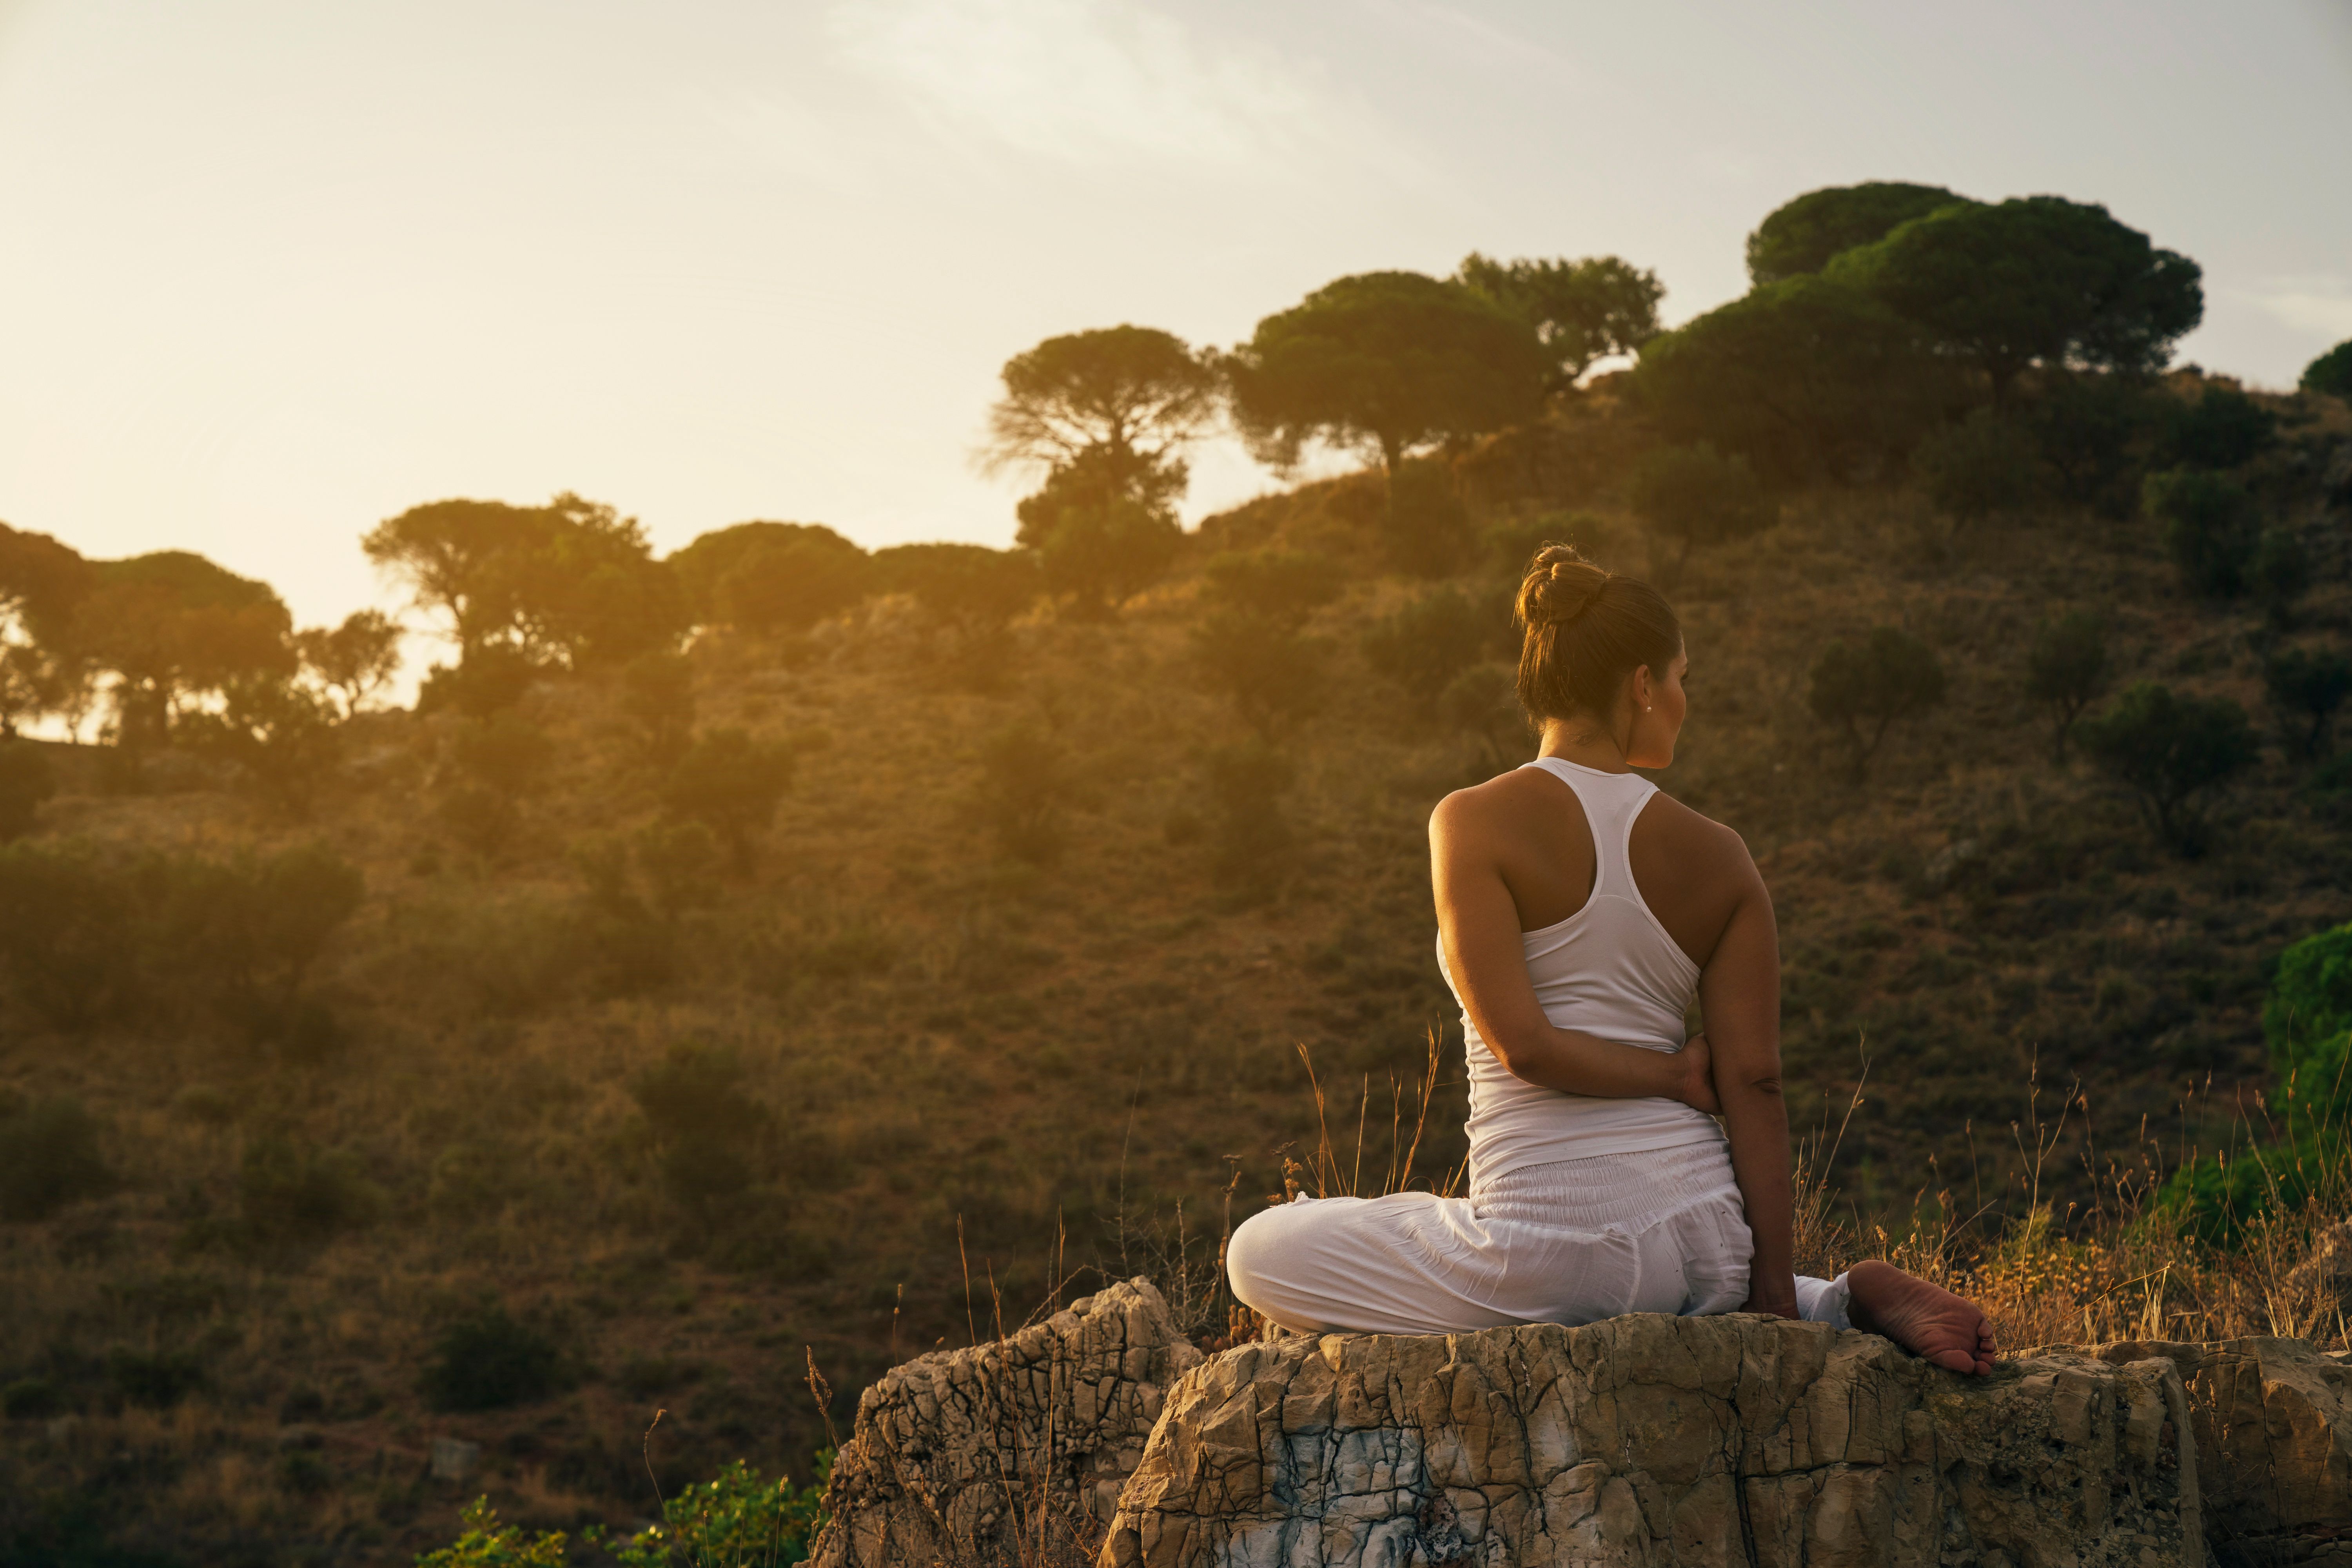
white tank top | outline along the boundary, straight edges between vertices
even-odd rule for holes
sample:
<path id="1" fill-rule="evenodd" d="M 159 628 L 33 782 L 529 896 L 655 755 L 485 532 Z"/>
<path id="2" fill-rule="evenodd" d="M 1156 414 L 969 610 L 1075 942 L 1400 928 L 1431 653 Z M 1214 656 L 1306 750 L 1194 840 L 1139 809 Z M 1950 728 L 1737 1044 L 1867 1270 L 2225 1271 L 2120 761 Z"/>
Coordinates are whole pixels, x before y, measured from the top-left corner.
<path id="1" fill-rule="evenodd" d="M 1612 1041 L 1667 1052 L 1679 1051 L 1700 973 L 1644 903 L 1632 874 L 1628 845 L 1633 823 L 1657 787 L 1636 773 L 1609 773 L 1550 756 L 1524 764 L 1556 775 L 1578 796 L 1591 832 L 1596 866 L 1591 895 L 1580 911 L 1555 924 L 1521 933 L 1525 959 L 1538 1002 L 1552 1024 Z M 1512 1076 L 1478 1034 L 1465 1009 L 1463 1017 L 1469 1079 L 1469 1154 L 1472 1189 L 1524 1166 L 1725 1140 L 1715 1119 L 1681 1102 L 1663 1098 L 1601 1100 L 1540 1088 Z M 1440 938 L 1438 963 L 1459 999 Z"/>

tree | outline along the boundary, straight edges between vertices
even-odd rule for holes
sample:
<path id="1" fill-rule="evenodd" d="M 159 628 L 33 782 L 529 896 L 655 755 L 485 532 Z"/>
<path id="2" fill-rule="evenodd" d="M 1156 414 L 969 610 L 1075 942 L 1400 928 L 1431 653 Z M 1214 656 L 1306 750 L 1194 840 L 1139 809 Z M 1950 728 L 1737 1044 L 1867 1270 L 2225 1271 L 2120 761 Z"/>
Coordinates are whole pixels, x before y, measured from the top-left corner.
<path id="1" fill-rule="evenodd" d="M 1188 443 L 1204 434 L 1219 415 L 1223 385 L 1214 361 L 1164 331 L 1125 325 L 1052 337 L 1008 361 L 1001 371 L 1004 392 L 991 411 L 982 462 L 987 468 L 1061 467 L 1097 450 L 1169 462 Z M 1175 468 L 1181 490 L 1182 468 L 1180 461 Z"/>
<path id="2" fill-rule="evenodd" d="M 1550 361 L 1544 389 L 1552 395 L 1571 391 L 1595 362 L 1611 355 L 1631 355 L 1659 331 L 1656 306 L 1664 290 L 1655 275 L 1614 257 L 1497 262 L 1474 251 L 1458 268 L 1454 281 L 1529 323 Z"/>
<path id="3" fill-rule="evenodd" d="M 1016 542 L 1036 554 L 1047 590 L 1072 598 L 1082 614 L 1102 616 L 1165 574 L 1181 546 L 1182 531 L 1174 515 L 1173 501 L 1182 484 L 1181 463 L 1103 446 L 1093 448 L 1055 468 L 1040 491 L 1018 503 Z"/>
<path id="4" fill-rule="evenodd" d="M 1978 523 L 1992 516 L 2018 512 L 2032 499 L 2036 478 L 2035 454 L 2031 441 L 2016 424 L 1990 408 L 1981 408 L 1959 423 L 1948 425 L 1923 440 L 1912 455 L 1912 468 L 1937 510 L 1964 523 Z"/>
<path id="5" fill-rule="evenodd" d="M 2145 506 L 2161 523 L 2165 545 L 2191 591 L 2208 598 L 2231 598 L 2242 591 L 2258 541 L 2259 517 L 2252 496 L 2238 482 L 2205 469 L 2179 468 L 2148 477 L 2144 485 Z"/>
<path id="6" fill-rule="evenodd" d="M 2194 400 L 2168 399 L 2160 428 L 2158 461 L 2166 466 L 2185 466 L 2217 469 L 2236 468 L 2257 457 L 2276 441 L 2277 416 L 2234 386 L 2209 385 Z"/>
<path id="7" fill-rule="evenodd" d="M 2242 707 L 2231 699 L 2178 695 L 2162 684 L 2143 681 L 2128 689 L 2107 712 L 2084 721 L 2078 727 L 2084 750 L 2099 768 L 2135 792 L 2145 817 L 2166 844 L 2185 858 L 2201 853 L 2206 842 L 2204 809 L 2210 792 L 2255 761 L 2258 747 Z"/>
<path id="8" fill-rule="evenodd" d="M 2264 529 L 2259 536 L 2248 573 L 2249 584 L 2273 626 L 2284 628 L 2293 624 L 2296 602 L 2310 589 L 2315 572 L 2313 557 L 2300 532 L 2290 525 Z"/>
<path id="9" fill-rule="evenodd" d="M 756 635 L 799 631 L 855 604 L 871 586 L 870 559 L 863 549 L 832 529 L 815 524 L 751 521 L 705 533 L 667 559 L 680 583 L 693 618 L 698 624 L 725 624 Z"/>
<path id="10" fill-rule="evenodd" d="M 1368 627 L 1362 637 L 1363 652 L 1375 672 L 1401 686 L 1421 714 L 1432 717 L 1444 692 L 1463 671 L 1500 652 L 1508 626 L 1507 617 L 1454 588 L 1429 591 Z"/>
<path id="11" fill-rule="evenodd" d="M 2051 708 L 2053 720 L 2053 761 L 2063 765 L 2069 732 L 2083 711 L 2105 689 L 2109 670 L 2104 621 L 2088 611 L 2071 611 L 2053 622 L 2043 622 L 2028 654 L 2027 693 L 2030 700 Z"/>
<path id="12" fill-rule="evenodd" d="M 1634 383 L 1670 440 L 1702 443 L 1746 457 L 1759 473 L 1788 481 L 1838 476 L 1902 454 L 1956 401 L 1948 376 L 1916 327 L 1864 294 L 1821 278 L 1802 276 L 1763 287 L 1650 342 L 1643 351 Z"/>
<path id="13" fill-rule="evenodd" d="M 2352 340 L 2347 340 L 2316 357 L 2303 372 L 2298 384 L 2303 390 L 2352 399 Z"/>
<path id="14" fill-rule="evenodd" d="M 1851 186 L 1822 188 L 1796 197 L 1769 215 L 1746 241 L 1746 259 L 1752 284 L 1759 287 L 1822 270 L 1834 257 L 1847 250 L 1875 242 L 1899 225 L 1947 206 L 1969 202 L 1943 187 L 1892 182 L 1874 182 Z"/>
<path id="15" fill-rule="evenodd" d="M 995 550 L 982 545 L 956 542 L 927 542 L 887 547 L 875 552 L 876 578 L 880 591 L 909 593 L 933 622 L 968 631 L 1001 629 L 1032 605 L 1042 587 L 1037 557 L 1030 552 Z"/>
<path id="16" fill-rule="evenodd" d="M 2340 651 L 2295 648 L 2275 654 L 2265 660 L 2263 673 L 2270 702 L 2284 716 L 2293 714 L 2305 725 L 2296 742 L 2304 757 L 2315 758 L 2325 753 L 2329 722 L 2352 691 L 2352 660 Z"/>
<path id="17" fill-rule="evenodd" d="M 194 697 L 222 690 L 229 682 L 288 679 L 297 668 L 289 613 L 274 591 L 263 583 L 239 576 L 191 552 L 165 551 L 118 561 L 93 563 L 93 585 L 74 604 L 72 626 L 63 636 L 96 667 L 112 672 L 118 741 L 134 750 L 161 742 Z"/>
<path id="18" fill-rule="evenodd" d="M 768 827 L 794 772 L 793 754 L 779 745 L 756 742 L 744 730 L 731 728 L 705 731 L 679 760 L 664 790 L 665 804 L 676 815 L 708 826 L 729 847 L 739 870 L 749 870 L 753 861 L 755 837 Z"/>
<path id="19" fill-rule="evenodd" d="M 668 762 L 680 753 L 690 742 L 696 706 L 691 663 L 677 653 L 656 653 L 641 656 L 623 670 L 621 705 L 626 716 L 638 725 L 647 755 L 656 762 Z"/>
<path id="20" fill-rule="evenodd" d="M 1668 586 L 1679 582 L 1695 545 L 1714 545 L 1748 537 L 1778 523 L 1780 504 L 1765 491 L 1745 458 L 1722 455 L 1703 441 L 1691 447 L 1663 447 L 1647 453 L 1634 469 L 1630 489 L 1631 506 L 1650 534 L 1653 571 Z M 1664 547 L 1671 544 L 1675 552 L 1668 559 Z"/>
<path id="21" fill-rule="evenodd" d="M 2004 404 L 2019 374 L 2035 364 L 2150 373 L 2168 362 L 2173 343 L 2202 320 L 2200 269 L 2185 257 L 2152 247 L 2147 236 L 2115 220 L 2104 206 L 2036 195 L 1993 204 L 1955 204 L 1906 221 L 1871 245 L 1843 252 L 1828 266 L 1823 276 L 1862 289 L 1932 332 L 1948 350 L 1972 361 L 1988 376 L 1995 404 Z"/>
<path id="22" fill-rule="evenodd" d="M 310 627 L 295 633 L 294 647 L 303 668 L 317 682 L 340 698 L 342 718 L 353 717 L 368 699 L 390 683 L 401 667 L 401 627 L 380 610 L 367 609 L 352 613 L 334 628 Z"/>
<path id="23" fill-rule="evenodd" d="M 362 537 L 362 548 L 378 569 L 408 584 L 420 607 L 446 616 L 463 664 L 488 647 L 510 647 L 533 664 L 552 663 L 576 669 L 621 664 L 645 651 L 671 646 L 690 622 L 683 593 L 674 574 L 654 558 L 641 525 L 608 506 L 565 492 L 538 509 L 467 499 L 427 503 L 387 520 Z"/>
<path id="24" fill-rule="evenodd" d="M 233 679 L 224 684 L 221 709 L 188 715 L 182 722 L 192 745 L 226 760 L 242 772 L 250 785 L 285 815 L 300 819 L 310 815 L 320 788 L 341 764 L 342 738 L 336 727 L 336 715 L 327 700 L 280 676 L 267 674 Z"/>
<path id="25" fill-rule="evenodd" d="M 978 814 L 992 832 L 1001 851 L 1013 858 L 1041 866 L 1057 859 L 1066 845 L 1066 816 L 1082 801 L 1082 793 L 1066 748 L 1034 724 L 1020 723 L 997 731 L 983 742 L 980 754 L 982 781 L 974 800 Z"/>
<path id="26" fill-rule="evenodd" d="M 1324 286 L 1297 305 L 1260 321 L 1252 338 L 1226 362 L 1236 418 L 1255 454 L 1281 469 L 1293 467 L 1309 439 L 1378 451 L 1391 477 L 1408 452 L 1436 441 L 1491 432 L 1530 416 L 1538 410 L 1552 357 L 1528 321 L 1460 285 L 1410 272 L 1393 271 L 1347 276 Z"/>
<path id="27" fill-rule="evenodd" d="M 1933 652 L 1923 643 L 1893 626 L 1877 626 L 1857 646 L 1838 639 L 1829 644 L 1811 671 L 1810 705 L 1815 715 L 1840 727 L 1849 750 L 1851 780 L 1858 785 L 1865 780 L 1869 764 L 1892 725 L 1943 703 L 1948 687 L 1945 672 Z"/>
<path id="28" fill-rule="evenodd" d="M 2162 395 L 2132 375 L 2058 371 L 2047 374 L 2024 417 L 2040 461 L 2053 476 L 2061 498 L 2119 518 L 2129 514 L 2138 497 L 2130 481 L 2134 447 L 2157 421 Z"/>

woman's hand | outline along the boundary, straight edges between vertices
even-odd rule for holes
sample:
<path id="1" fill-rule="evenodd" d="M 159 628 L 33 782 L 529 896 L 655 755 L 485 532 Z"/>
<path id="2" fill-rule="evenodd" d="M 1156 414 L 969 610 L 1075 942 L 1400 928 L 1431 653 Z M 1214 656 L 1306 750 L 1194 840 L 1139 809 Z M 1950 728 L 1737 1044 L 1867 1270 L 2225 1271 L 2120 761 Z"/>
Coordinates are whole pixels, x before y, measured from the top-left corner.
<path id="1" fill-rule="evenodd" d="M 1675 1058 L 1684 1073 L 1673 1097 L 1710 1116 L 1721 1114 L 1721 1106 L 1712 1080 L 1713 1054 L 1705 1036 L 1703 1032 L 1689 1038 Z"/>

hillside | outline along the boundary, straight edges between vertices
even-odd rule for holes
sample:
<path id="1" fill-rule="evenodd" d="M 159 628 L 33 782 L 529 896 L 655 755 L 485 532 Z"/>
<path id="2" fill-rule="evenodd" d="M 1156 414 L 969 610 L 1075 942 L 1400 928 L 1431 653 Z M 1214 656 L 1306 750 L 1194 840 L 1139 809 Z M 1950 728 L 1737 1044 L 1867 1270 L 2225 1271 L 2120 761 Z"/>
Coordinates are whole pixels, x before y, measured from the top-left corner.
<path id="1" fill-rule="evenodd" d="M 104 962 L 141 973 L 143 1001 L 75 1022 L 37 1005 L 18 962 L 0 1068 L 15 1113 L 71 1099 L 94 1117 L 107 1179 L 45 1217 L 0 1226 L 10 1289 L 0 1359 L 16 1481 L 0 1513 L 16 1561 L 396 1562 L 452 1534 L 459 1499 L 487 1489 L 510 1516 L 557 1526 L 650 1514 L 640 1435 L 666 1489 L 739 1457 L 803 1479 L 825 1430 L 803 1380 L 813 1355 L 843 1426 L 859 1388 L 893 1359 L 1010 1323 L 1108 1273 L 1152 1272 L 1202 1338 L 1227 1332 L 1215 1247 L 1318 1146 L 1310 1059 L 1345 1184 L 1379 1188 L 1412 1135 L 1430 1037 L 1439 1040 L 1434 1099 L 1408 1181 L 1442 1183 L 1462 1157 L 1459 1035 L 1433 960 L 1423 822 L 1444 792 L 1525 759 L 1532 742 L 1496 701 L 1510 649 L 1501 609 L 1531 541 L 1565 535 L 1616 570 L 1650 570 L 1626 483 L 1655 433 L 1604 388 L 1449 464 L 1461 548 L 1433 572 L 1394 571 L 1375 476 L 1282 491 L 1201 525 L 1168 575 L 1099 619 L 1040 601 L 996 633 L 948 624 L 919 595 L 884 592 L 771 638 L 709 626 L 688 644 L 694 724 L 788 754 L 792 782 L 743 864 L 681 833 L 666 752 L 618 674 L 547 675 L 493 721 L 441 710 L 362 714 L 307 816 L 254 792 L 218 757 L 162 751 L 133 775 L 100 747 L 52 747 L 62 785 L 14 854 L 232 865 L 316 845 L 358 869 L 363 891 L 268 1026 L 206 1002 L 141 912 L 107 929 Z M 1673 595 L 1688 626 L 1693 718 L 1664 787 L 1748 838 L 1780 911 L 1792 1119 L 1818 1136 L 1835 1206 L 1858 1227 L 1948 1215 L 1961 1251 L 2049 1201 L 2060 1231 L 2089 1235 L 2126 1187 L 2244 1136 L 2273 1091 L 2259 1016 L 2268 964 L 2292 942 L 2352 918 L 2352 779 L 2304 759 L 2264 695 L 2263 657 L 2352 635 L 2344 403 L 2276 397 L 2280 438 L 2241 475 L 2315 564 L 2284 624 L 2252 600 L 2192 595 L 2150 521 L 2044 500 L 1958 523 L 1896 468 L 1789 489 L 1776 527 L 1696 552 Z M 2172 853 L 2114 781 L 2053 744 L 2026 676 L 2037 628 L 2074 609 L 2104 618 L 2114 694 L 2144 679 L 2242 702 L 2263 738 L 2259 761 L 2218 793 L 2203 854 Z M 1255 725 L 1219 683 L 1213 561 L 1238 552 L 1307 560 L 1318 587 L 1279 676 L 1305 696 Z M 1861 784 L 1808 697 L 1824 647 L 1885 625 L 1925 642 L 1948 678 L 1946 701 L 1892 728 Z M 1381 650 L 1455 623 L 1475 624 L 1466 676 Z M 432 1437 L 480 1441 L 483 1468 L 462 1485 L 424 1475 Z M 495 724 L 543 735 L 545 762 L 483 763 Z M 436 1374 L 458 1330 L 509 1384 Z M 509 802 L 489 828 L 453 800 L 485 788 Z"/>

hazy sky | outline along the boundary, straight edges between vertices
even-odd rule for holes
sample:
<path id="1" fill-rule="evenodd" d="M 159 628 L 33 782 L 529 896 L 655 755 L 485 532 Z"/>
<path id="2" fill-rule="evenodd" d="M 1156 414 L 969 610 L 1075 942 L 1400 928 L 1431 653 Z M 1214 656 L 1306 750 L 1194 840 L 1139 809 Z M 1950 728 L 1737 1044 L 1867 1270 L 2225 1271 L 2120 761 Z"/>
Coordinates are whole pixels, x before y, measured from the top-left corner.
<path id="1" fill-rule="evenodd" d="M 2352 328 L 2352 0 L 2136 0 L 2131 4 L 1434 4 L 1406 0 L 1122 4 L 1087 0 L 681 0 L 625 5 L 590 0 L 205 0 L 205 5 L 0 0 L 0 518 L 104 556 L 182 545 L 275 583 L 307 623 L 379 598 L 355 535 L 409 503 L 460 494 L 532 502 L 570 488 L 642 517 L 663 548 L 751 517 L 827 521 L 867 545 L 929 537 L 1009 542 L 1015 485 L 980 479 L 967 461 L 1003 360 L 1047 334 L 1130 321 L 1224 344 L 1334 275 L 1384 267 L 1446 271 L 1470 248 L 1509 256 L 1616 253 L 1660 272 L 1672 322 L 1742 291 L 1741 239 L 1770 207 L 1806 188 L 1880 177 L 1941 183 L 1982 198 L 2045 192 L 2094 200 L 2204 265 L 2209 310 L 2183 356 L 2277 387 Z M 1231 448 L 1202 455 L 1191 514 L 1255 493 L 1268 479 Z"/>

